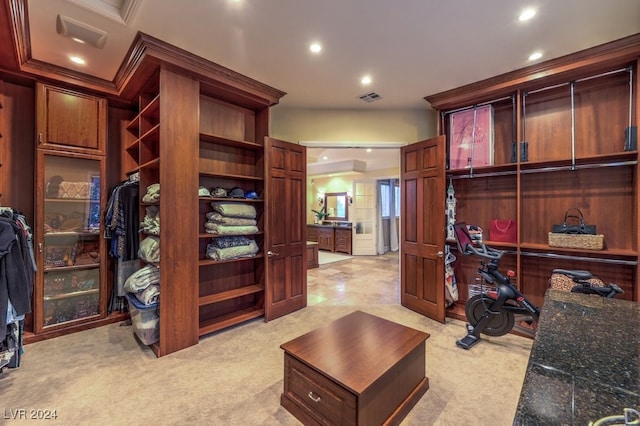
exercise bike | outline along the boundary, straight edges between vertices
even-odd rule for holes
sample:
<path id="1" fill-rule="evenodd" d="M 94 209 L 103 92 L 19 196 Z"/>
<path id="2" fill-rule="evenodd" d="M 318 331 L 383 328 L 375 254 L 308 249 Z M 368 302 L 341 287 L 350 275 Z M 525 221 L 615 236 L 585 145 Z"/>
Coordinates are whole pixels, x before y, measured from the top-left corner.
<path id="1" fill-rule="evenodd" d="M 482 243 L 475 245 L 464 221 L 454 224 L 454 229 L 459 251 L 464 255 L 478 255 L 481 259 L 481 266 L 477 271 L 485 283 L 496 289 L 481 293 L 470 298 L 465 305 L 465 313 L 467 321 L 467 335 L 456 341 L 456 345 L 464 349 L 469 349 L 479 342 L 481 334 L 492 336 L 501 336 L 510 332 L 515 328 L 519 333 L 532 337 L 535 333 L 540 313 L 540 309 L 531 302 L 510 282 L 515 275 L 510 269 L 504 276 L 498 269 L 500 260 L 505 252 L 488 246 Z M 578 270 L 554 269 L 554 273 L 564 274 L 572 279 L 575 284 L 571 291 L 588 294 L 596 294 L 603 297 L 612 298 L 624 292 L 619 286 L 611 283 L 605 286 L 596 286 L 587 281 L 593 277 L 589 271 Z"/>

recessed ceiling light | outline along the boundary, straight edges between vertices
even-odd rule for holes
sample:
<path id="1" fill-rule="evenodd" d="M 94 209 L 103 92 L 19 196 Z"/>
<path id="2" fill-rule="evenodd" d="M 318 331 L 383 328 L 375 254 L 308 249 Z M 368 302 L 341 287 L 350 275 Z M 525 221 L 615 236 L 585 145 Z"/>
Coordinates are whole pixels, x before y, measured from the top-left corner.
<path id="1" fill-rule="evenodd" d="M 371 83 L 372 81 L 371 77 L 368 75 L 366 75 L 362 77 L 361 82 L 363 85 L 367 85 Z"/>
<path id="2" fill-rule="evenodd" d="M 77 56 L 70 56 L 69 59 L 73 62 L 80 65 L 83 65 L 87 62 L 82 58 Z"/>
<path id="3" fill-rule="evenodd" d="M 315 42 L 310 45 L 310 51 L 313 53 L 319 53 L 322 49 L 322 47 L 320 43 Z"/>
<path id="4" fill-rule="evenodd" d="M 535 52 L 531 54 L 528 59 L 531 61 L 533 61 L 541 58 L 542 57 L 542 53 L 540 52 Z"/>
<path id="5" fill-rule="evenodd" d="M 323 160 L 327 160 L 329 158 L 327 156 L 323 156 L 322 158 Z"/>
<path id="6" fill-rule="evenodd" d="M 365 152 L 369 153 L 373 151 L 371 150 L 373 149 L 369 148 L 365 150 L 367 151 Z"/>
<path id="7" fill-rule="evenodd" d="M 536 10 L 532 8 L 528 8 L 523 10 L 519 16 L 519 20 L 521 21 L 525 21 L 529 20 L 535 16 L 536 12 Z"/>

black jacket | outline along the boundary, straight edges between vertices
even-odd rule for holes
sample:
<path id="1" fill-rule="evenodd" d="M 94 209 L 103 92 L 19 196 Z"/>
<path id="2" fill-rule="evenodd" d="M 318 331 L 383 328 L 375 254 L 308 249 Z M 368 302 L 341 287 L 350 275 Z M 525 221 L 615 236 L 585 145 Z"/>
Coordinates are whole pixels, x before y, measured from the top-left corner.
<path id="1" fill-rule="evenodd" d="M 9 299 L 18 315 L 23 315 L 31 312 L 31 297 L 33 289 L 33 273 L 29 256 L 27 239 L 19 226 L 12 219 L 8 219 L 4 216 L 0 216 L 0 341 L 4 340 L 6 333 L 6 324 Z"/>

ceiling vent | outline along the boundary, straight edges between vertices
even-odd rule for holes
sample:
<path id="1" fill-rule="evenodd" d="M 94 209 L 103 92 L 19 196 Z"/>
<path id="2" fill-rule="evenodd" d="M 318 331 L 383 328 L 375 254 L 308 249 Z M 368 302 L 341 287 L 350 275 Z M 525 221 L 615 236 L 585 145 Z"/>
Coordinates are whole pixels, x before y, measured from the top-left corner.
<path id="1" fill-rule="evenodd" d="M 360 99 L 368 103 L 369 103 L 382 99 L 382 97 L 378 94 L 374 92 L 369 92 L 371 93 L 364 94 L 358 97 Z"/>
<path id="2" fill-rule="evenodd" d="M 107 33 L 104 31 L 84 23 L 62 15 L 57 15 L 56 29 L 57 33 L 63 36 L 68 37 L 78 42 L 88 44 L 98 48 L 103 48 L 107 39 Z"/>

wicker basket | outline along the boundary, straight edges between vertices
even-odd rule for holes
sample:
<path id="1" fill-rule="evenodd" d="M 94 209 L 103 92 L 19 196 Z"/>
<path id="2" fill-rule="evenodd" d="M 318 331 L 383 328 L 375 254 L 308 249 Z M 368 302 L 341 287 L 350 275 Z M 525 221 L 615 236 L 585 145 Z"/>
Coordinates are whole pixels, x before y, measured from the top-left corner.
<path id="1" fill-rule="evenodd" d="M 587 249 L 596 250 L 602 250 L 604 245 L 604 235 L 568 234 L 548 232 L 548 243 L 550 247 L 571 248 Z"/>

